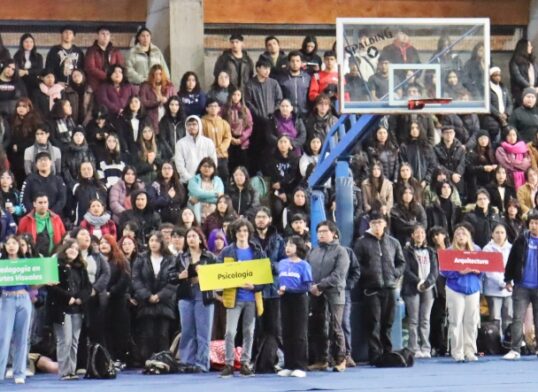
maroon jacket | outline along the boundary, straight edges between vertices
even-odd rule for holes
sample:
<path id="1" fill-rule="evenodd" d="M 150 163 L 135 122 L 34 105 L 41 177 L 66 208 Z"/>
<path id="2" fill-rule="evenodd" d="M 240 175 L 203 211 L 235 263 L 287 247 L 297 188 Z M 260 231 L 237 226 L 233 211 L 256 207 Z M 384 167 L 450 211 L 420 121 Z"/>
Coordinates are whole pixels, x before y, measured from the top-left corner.
<path id="1" fill-rule="evenodd" d="M 96 40 L 93 45 L 89 47 L 86 53 L 84 68 L 87 75 L 88 82 L 93 90 L 93 91 L 97 91 L 101 84 L 102 84 L 106 81 L 107 71 L 110 65 L 116 64 L 125 65 L 125 60 L 119 49 L 113 47 L 110 42 L 104 52 L 98 45 Z"/>
<path id="2" fill-rule="evenodd" d="M 117 115 L 126 105 L 128 101 L 131 96 L 136 94 L 136 90 L 131 84 L 127 83 L 120 86 L 119 93 L 116 89 L 111 83 L 103 83 L 98 91 L 95 98 L 98 105 L 102 105 L 106 106 L 110 114 Z"/>
<path id="3" fill-rule="evenodd" d="M 148 82 L 144 82 L 144 83 L 140 85 L 139 94 L 141 102 L 144 107 L 153 127 L 157 134 L 159 133 L 159 127 L 158 110 L 160 103 L 157 99 L 157 97 L 152 87 Z M 165 97 L 169 98 L 174 95 L 176 95 L 176 89 L 171 82 L 167 87 Z"/>

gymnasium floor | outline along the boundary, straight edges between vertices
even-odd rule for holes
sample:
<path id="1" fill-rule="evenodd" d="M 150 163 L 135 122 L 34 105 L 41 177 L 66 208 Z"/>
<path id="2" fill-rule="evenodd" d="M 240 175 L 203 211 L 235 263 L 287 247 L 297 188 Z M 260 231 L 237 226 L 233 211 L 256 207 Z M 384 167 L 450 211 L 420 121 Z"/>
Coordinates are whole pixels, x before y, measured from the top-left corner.
<path id="1" fill-rule="evenodd" d="M 33 391 L 128 392 L 139 391 L 162 392 L 223 392 L 312 391 L 422 391 L 435 392 L 444 391 L 457 392 L 470 391 L 475 392 L 538 391 L 538 359 L 533 355 L 514 362 L 503 361 L 498 357 L 485 357 L 474 363 L 458 364 L 447 358 L 418 361 L 413 368 L 387 369 L 376 369 L 365 366 L 347 370 L 341 374 L 326 372 L 309 373 L 304 379 L 282 378 L 275 375 L 257 375 L 253 378 L 245 379 L 237 376 L 231 379 L 220 380 L 217 373 L 198 375 L 170 375 L 148 376 L 132 371 L 121 373 L 116 380 L 87 380 L 60 382 L 55 375 L 38 375 L 27 380 L 27 385 L 14 385 L 10 379 L 0 383 L 0 391 Z"/>

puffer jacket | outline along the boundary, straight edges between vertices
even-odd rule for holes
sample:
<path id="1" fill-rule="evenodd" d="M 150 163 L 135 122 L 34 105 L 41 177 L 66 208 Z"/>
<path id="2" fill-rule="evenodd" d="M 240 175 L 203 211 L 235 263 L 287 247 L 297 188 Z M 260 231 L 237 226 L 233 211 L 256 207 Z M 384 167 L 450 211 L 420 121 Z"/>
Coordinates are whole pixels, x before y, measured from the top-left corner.
<path id="1" fill-rule="evenodd" d="M 147 80 L 150 68 L 156 64 L 160 64 L 163 68 L 164 72 L 169 80 L 171 75 L 161 50 L 156 46 L 152 44 L 150 46 L 150 50 L 149 57 L 139 44 L 136 44 L 129 52 L 126 60 L 127 78 L 129 82 L 138 85 Z"/>
<path id="2" fill-rule="evenodd" d="M 161 265 L 159 273 L 155 276 L 149 252 L 139 255 L 134 263 L 132 273 L 132 279 L 134 296 L 139 303 L 137 310 L 137 318 L 146 318 L 163 317 L 171 320 L 175 320 L 176 298 L 176 289 L 174 285 L 168 282 L 170 271 L 175 262 L 173 256 L 164 256 Z M 154 304 L 149 302 L 150 295 L 158 294 L 160 301 Z"/>
<path id="3" fill-rule="evenodd" d="M 420 204 L 416 203 L 414 208 L 406 208 L 403 204 L 398 203 L 390 210 L 391 234 L 399 241 L 402 246 L 404 246 L 411 236 L 413 229 L 416 224 L 420 224 L 427 228 L 427 218 L 425 210 Z"/>
<path id="4" fill-rule="evenodd" d="M 73 196 L 72 203 L 70 206 L 70 211 L 73 215 L 75 224 L 78 225 L 81 221 L 88 210 L 91 199 L 101 199 L 106 206 L 107 198 L 107 190 L 105 186 L 101 181 L 92 179 L 88 180 L 84 179 L 76 183 L 73 187 Z"/>
<path id="5" fill-rule="evenodd" d="M 253 212 L 254 208 L 258 207 L 260 203 L 259 201 L 259 197 L 256 191 L 251 187 L 246 188 L 241 190 L 235 185 L 231 184 L 228 188 L 227 194 L 229 195 L 232 200 L 232 204 L 236 212 L 241 215 L 245 216 Z"/>
<path id="6" fill-rule="evenodd" d="M 397 239 L 385 233 L 381 239 L 376 238 L 369 230 L 355 243 L 354 251 L 361 268 L 361 277 L 359 281 L 359 285 L 362 290 L 373 290 L 385 288 L 395 288 L 399 280 L 402 276 L 404 272 L 406 263 L 401 246 Z"/>
<path id="7" fill-rule="evenodd" d="M 509 291 L 505 289 L 504 272 L 487 272 L 484 274 L 483 287 L 483 292 L 485 296 L 503 297 L 507 297 L 511 295 Z M 492 240 L 483 248 L 483 252 L 495 252 L 502 253 L 504 266 L 506 267 L 512 246 L 510 242 L 506 241 L 501 247 Z"/>
<path id="8" fill-rule="evenodd" d="M 346 249 L 336 240 L 330 243 L 323 243 L 311 250 L 307 256 L 307 261 L 311 264 L 313 281 L 323 293 L 329 303 L 339 305 L 345 304 L 345 297 L 346 279 L 350 264 L 350 260 Z"/>
<path id="9" fill-rule="evenodd" d="M 242 58 L 236 58 L 232 53 L 231 49 L 227 49 L 219 56 L 215 64 L 213 75 L 217 79 L 220 72 L 223 71 L 227 72 L 230 76 L 230 83 L 235 86 L 244 90 L 245 86 L 252 76 L 254 72 L 254 64 L 247 52 L 243 50 L 242 54 Z"/>
<path id="10" fill-rule="evenodd" d="M 87 143 L 80 145 L 76 145 L 71 142 L 62 156 L 62 175 L 66 183 L 67 189 L 72 189 L 78 179 L 79 175 L 80 166 L 82 162 L 91 162 L 95 171 L 96 165 L 96 161 L 94 156 Z"/>
<path id="11" fill-rule="evenodd" d="M 159 121 L 159 133 L 158 137 L 160 144 L 162 152 L 162 156 L 163 160 L 168 160 L 174 157 L 175 147 L 178 141 L 185 136 L 186 132 L 184 122 L 184 120 L 180 118 L 175 119 L 170 116 L 166 115 Z"/>
<path id="12" fill-rule="evenodd" d="M 88 82 L 93 90 L 96 91 L 101 84 L 105 82 L 106 77 L 111 65 L 118 64 L 123 66 L 125 62 L 124 58 L 120 50 L 113 46 L 110 41 L 104 51 L 98 44 L 96 40 L 91 47 L 89 47 L 84 58 L 84 70 L 86 71 Z"/>
<path id="13" fill-rule="evenodd" d="M 437 166 L 436 154 L 434 152 L 432 148 L 429 144 L 423 144 L 416 140 L 410 140 L 400 146 L 399 154 L 400 162 L 409 162 L 413 170 L 413 176 L 421 182 L 424 181 L 430 184 L 433 171 Z"/>
<path id="14" fill-rule="evenodd" d="M 383 169 L 383 176 L 393 183 L 397 181 L 399 173 L 399 168 L 398 149 L 392 146 L 388 147 L 380 148 L 376 146 L 371 146 L 367 148 L 367 152 L 369 163 L 371 164 L 375 161 L 381 162 Z"/>
<path id="15" fill-rule="evenodd" d="M 432 290 L 436 291 L 436 283 L 439 273 L 439 269 L 436 252 L 431 247 L 422 247 L 418 248 L 409 244 L 404 248 L 403 252 L 406 264 L 403 279 L 401 293 L 402 296 L 411 296 L 419 294 L 419 292 L 417 287 L 419 283 L 419 267 L 415 252 L 415 249 L 426 249 L 428 252 L 430 263 L 430 271 L 424 283 L 427 289 L 432 288 Z"/>
<path id="16" fill-rule="evenodd" d="M 149 194 L 144 190 L 138 190 L 130 193 L 132 209 L 124 211 L 120 216 L 118 228 L 119 233 L 123 232 L 124 227 L 128 221 L 135 221 L 139 228 L 137 235 L 137 239 L 142 246 L 145 246 L 151 232 L 159 227 L 161 220 L 160 216 L 151 208 L 150 204 L 149 195 L 147 205 L 144 210 L 141 210 L 136 207 L 136 197 L 141 193 Z"/>
<path id="17" fill-rule="evenodd" d="M 470 223 L 474 230 L 473 239 L 478 246 L 483 247 L 489 242 L 495 225 L 501 223 L 501 219 L 493 208 L 490 206 L 486 214 L 482 209 L 475 207 L 474 211 L 468 213 L 464 215 L 463 220 Z"/>
<path id="18" fill-rule="evenodd" d="M 177 257 L 174 264 L 172 266 L 169 271 L 169 283 L 177 286 L 177 300 L 194 300 L 194 295 L 193 293 L 191 279 L 198 277 L 198 274 L 194 268 L 189 268 L 192 264 L 192 256 L 188 250 Z M 210 252 L 206 250 L 203 250 L 197 265 L 208 265 L 217 263 L 216 257 Z M 211 290 L 209 291 L 203 291 L 202 296 L 204 305 L 209 305 L 213 303 L 215 299 L 215 292 Z M 188 269 L 188 278 L 179 280 L 178 275 L 186 269 Z"/>

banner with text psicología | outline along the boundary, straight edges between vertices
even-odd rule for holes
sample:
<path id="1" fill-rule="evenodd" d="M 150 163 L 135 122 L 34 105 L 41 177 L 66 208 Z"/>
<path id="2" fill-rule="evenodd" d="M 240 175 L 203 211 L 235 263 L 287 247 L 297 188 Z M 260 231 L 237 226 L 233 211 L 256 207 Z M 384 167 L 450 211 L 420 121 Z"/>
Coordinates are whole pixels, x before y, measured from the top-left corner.
<path id="1" fill-rule="evenodd" d="M 269 259 L 260 259 L 255 260 L 236 262 L 229 262 L 200 266 L 198 269 L 198 274 L 201 291 L 216 290 L 230 288 L 237 288 L 242 286 L 247 283 L 256 285 L 272 283 L 273 279 L 271 268 L 271 264 Z"/>
<path id="2" fill-rule="evenodd" d="M 59 282 L 57 257 L 47 257 L 45 258 L 35 258 L 8 260 L 10 259 L 0 260 L 0 286 L 35 285 L 41 285 Z"/>

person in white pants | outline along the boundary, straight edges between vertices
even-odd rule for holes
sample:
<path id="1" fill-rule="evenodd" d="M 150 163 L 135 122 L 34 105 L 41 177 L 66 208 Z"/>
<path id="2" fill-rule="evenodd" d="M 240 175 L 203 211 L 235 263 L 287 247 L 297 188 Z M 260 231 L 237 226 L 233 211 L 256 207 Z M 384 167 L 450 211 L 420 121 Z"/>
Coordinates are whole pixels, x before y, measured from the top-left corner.
<path id="1" fill-rule="evenodd" d="M 441 271 L 441 273 L 446 279 L 446 300 L 448 313 L 449 329 L 449 340 L 451 356 L 458 362 L 462 362 L 467 361 L 472 362 L 478 359 L 476 355 L 477 349 L 476 343 L 480 318 L 480 301 L 481 275 L 480 271 L 473 269 L 467 268 L 459 272 L 453 271 Z M 473 243 L 470 229 L 466 222 L 456 226 L 454 233 L 453 244 L 450 249 L 472 251 L 481 250 L 478 246 Z"/>

